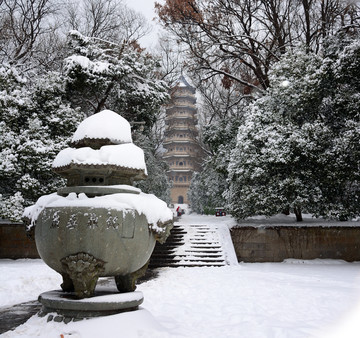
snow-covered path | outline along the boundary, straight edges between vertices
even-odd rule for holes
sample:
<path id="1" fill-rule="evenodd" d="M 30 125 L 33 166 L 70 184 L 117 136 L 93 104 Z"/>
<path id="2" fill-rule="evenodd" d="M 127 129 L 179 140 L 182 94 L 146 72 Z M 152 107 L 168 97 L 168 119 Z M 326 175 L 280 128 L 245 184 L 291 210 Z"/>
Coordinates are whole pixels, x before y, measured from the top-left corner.
<path id="1" fill-rule="evenodd" d="M 182 268 L 160 268 L 158 278 L 139 285 L 138 290 L 143 292 L 145 300 L 138 311 L 66 324 L 51 322 L 47 323 L 45 318 L 33 317 L 14 331 L 5 333 L 1 337 L 60 337 L 60 333 L 67 337 L 157 337 L 200 337 L 213 338 L 240 337 L 248 338 L 265 337 L 300 337 L 347 338 L 360 336 L 360 262 L 348 263 L 342 261 L 326 260 L 303 261 L 289 260 L 282 263 L 244 263 L 222 267 Z M 58 289 L 61 281 L 59 276 L 39 260 L 0 260 L 0 307 L 28 300 L 36 299 L 39 293 L 52 289 Z M 198 217 L 198 224 L 204 224 L 204 217 Z M 195 219 L 188 219 L 193 224 L 197 224 Z M 216 223 L 228 221 L 224 219 Z"/>

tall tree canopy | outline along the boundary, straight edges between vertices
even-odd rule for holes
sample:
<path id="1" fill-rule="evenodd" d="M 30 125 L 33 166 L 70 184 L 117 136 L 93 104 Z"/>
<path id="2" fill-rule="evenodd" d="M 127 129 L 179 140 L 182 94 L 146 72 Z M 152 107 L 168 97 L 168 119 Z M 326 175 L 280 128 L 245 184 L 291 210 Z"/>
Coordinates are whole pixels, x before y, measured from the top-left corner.
<path id="1" fill-rule="evenodd" d="M 257 91 L 266 89 L 270 83 L 268 74 L 272 64 L 277 61 L 287 48 L 299 44 L 305 44 L 308 50 L 317 52 L 321 49 L 324 39 L 340 28 L 354 23 L 358 17 L 359 9 L 357 3 L 340 0 L 324 0 L 320 1 L 308 0 L 193 0 L 186 1 L 176 0 L 166 0 L 164 4 L 156 4 L 158 16 L 167 30 L 171 31 L 178 40 L 185 46 L 188 53 L 188 67 L 197 72 L 201 72 L 203 80 L 217 75 L 226 77 L 240 83 L 245 87 Z"/>
<path id="2" fill-rule="evenodd" d="M 287 53 L 273 70 L 270 78 L 272 85 L 265 96 L 254 103 L 238 133 L 236 148 L 233 150 L 229 167 L 229 187 L 228 194 L 229 206 L 236 217 L 243 218 L 257 214 L 271 215 L 288 210 L 294 211 L 298 220 L 302 220 L 301 213 L 306 212 L 316 215 L 346 219 L 359 215 L 360 181 L 360 88 L 358 83 L 360 74 L 360 39 L 356 38 L 344 45 L 347 36 L 341 35 L 327 46 L 324 57 L 317 56 L 304 50 L 297 50 Z"/>
<path id="3" fill-rule="evenodd" d="M 36 79 L 37 83 L 30 90 L 27 86 L 27 80 L 19 75 L 16 69 L 8 65 L 2 65 L 0 69 L 0 183 L 0 217 L 19 221 L 24 207 L 33 203 L 40 195 L 53 192 L 59 185 L 63 184 L 63 180 L 51 172 L 51 163 L 58 152 L 65 147 L 77 125 L 85 116 L 79 109 L 74 109 L 61 98 L 65 93 L 60 74 L 49 73 L 46 77 Z"/>
<path id="4" fill-rule="evenodd" d="M 70 137 L 81 120 L 85 117 L 105 109 L 110 109 L 122 115 L 137 127 L 139 122 L 144 126 L 143 137 L 136 139 L 138 145 L 144 148 L 148 160 L 149 178 L 154 185 L 144 185 L 145 192 L 154 192 L 162 194 L 165 198 L 169 188 L 165 173 L 166 168 L 154 160 L 155 152 L 152 148 L 152 127 L 159 115 L 161 106 L 168 98 L 166 82 L 159 80 L 159 69 L 157 60 L 140 48 L 136 42 L 123 41 L 119 43 L 106 41 L 96 37 L 87 37 L 76 31 L 71 31 L 69 35 L 69 43 L 59 72 L 41 69 L 36 72 L 25 69 L 28 64 L 25 57 L 17 63 L 14 57 L 11 61 L 12 65 L 5 63 L 0 67 L 0 125 L 1 131 L 0 160 L 0 217 L 19 221 L 24 207 L 33 203 L 41 195 L 54 191 L 65 182 L 51 172 L 51 162 L 59 151 L 67 145 Z M 155 178 L 161 176 L 165 177 L 162 181 Z"/>
<path id="5" fill-rule="evenodd" d="M 64 66 L 64 72 L 66 76 L 66 89 L 69 99 L 74 106 L 78 106 L 89 115 L 96 113 L 106 108 L 118 112 L 131 122 L 145 122 L 147 128 L 151 128 L 159 112 L 161 105 L 165 103 L 169 96 L 167 92 L 168 88 L 164 81 L 157 79 L 158 61 L 146 53 L 135 43 L 126 43 L 116 44 L 96 38 L 87 37 L 76 31 L 70 31 L 70 56 L 65 59 Z"/>
<path id="6" fill-rule="evenodd" d="M 335 108 L 328 105 L 339 92 L 343 85 L 338 82 L 338 89 L 328 88 L 331 82 L 330 71 L 325 68 L 334 45 L 327 46 L 328 42 L 340 31 L 345 33 L 339 43 L 359 26 L 359 3 L 354 1 L 330 0 L 315 1 L 311 0 L 193 0 L 187 1 L 167 0 L 162 4 L 157 4 L 157 12 L 161 23 L 176 39 L 186 53 L 184 65 L 195 80 L 196 86 L 203 95 L 205 106 L 211 113 L 203 132 L 209 155 L 203 167 L 214 176 L 213 180 L 220 182 L 229 177 L 230 187 L 225 195 L 237 217 L 244 217 L 255 212 L 268 214 L 285 211 L 291 208 L 300 215 L 305 205 L 320 205 L 320 199 L 325 196 L 325 186 L 329 186 L 327 196 L 331 195 L 330 180 L 322 183 L 321 193 L 306 185 L 303 181 L 313 181 L 312 166 L 318 166 L 321 173 L 322 163 L 315 157 L 330 146 L 325 143 L 332 140 L 332 130 L 325 132 L 332 118 L 332 123 L 347 120 L 339 113 L 328 113 L 326 123 L 318 117 L 319 108 L 325 109 L 325 101 L 330 112 Z M 270 160 L 271 146 L 273 146 L 273 161 L 266 170 L 273 170 L 273 183 L 268 180 L 257 180 L 255 169 Z M 206 173 L 194 176 L 190 193 L 195 202 L 195 196 L 200 196 L 199 189 L 210 190 L 209 182 L 202 176 Z M 267 189 L 269 201 L 277 197 L 276 208 L 266 209 L 263 202 L 257 202 L 256 188 L 260 194 Z M 248 201 L 235 200 L 246 184 L 249 188 Z M 303 148 L 297 139 L 307 140 L 310 148 Z M 329 210 L 314 210 L 315 214 L 331 214 Z M 245 180 L 243 171 L 247 171 L 253 186 Z M 292 152 L 301 154 L 302 158 L 284 155 Z M 340 215 L 340 204 L 333 208 L 334 214 Z M 294 193 L 301 185 L 304 197 Z M 235 125 L 232 135 L 223 131 Z M 275 161 L 283 162 L 283 170 L 276 171 L 280 164 Z M 235 130 L 239 125 L 241 131 L 238 135 Z M 252 136 L 257 148 L 251 143 Z M 339 57 L 340 53 L 334 52 L 335 57 Z M 285 117 L 290 123 L 282 122 Z M 256 158 L 261 164 L 255 165 Z M 320 148 L 320 138 L 324 143 Z M 279 188 L 280 180 L 284 185 Z M 282 71 L 278 71 L 277 63 Z M 252 146 L 245 147 L 250 142 Z"/>

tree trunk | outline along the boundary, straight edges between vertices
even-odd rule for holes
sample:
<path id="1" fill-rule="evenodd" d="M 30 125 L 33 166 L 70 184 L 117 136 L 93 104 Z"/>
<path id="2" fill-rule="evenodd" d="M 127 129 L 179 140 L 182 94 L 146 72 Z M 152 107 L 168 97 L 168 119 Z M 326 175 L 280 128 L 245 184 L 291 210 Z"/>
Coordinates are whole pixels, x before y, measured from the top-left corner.
<path id="1" fill-rule="evenodd" d="M 295 206 L 294 211 L 296 217 L 296 221 L 299 222 L 303 221 L 301 210 L 301 208 L 300 207 L 296 207 Z"/>

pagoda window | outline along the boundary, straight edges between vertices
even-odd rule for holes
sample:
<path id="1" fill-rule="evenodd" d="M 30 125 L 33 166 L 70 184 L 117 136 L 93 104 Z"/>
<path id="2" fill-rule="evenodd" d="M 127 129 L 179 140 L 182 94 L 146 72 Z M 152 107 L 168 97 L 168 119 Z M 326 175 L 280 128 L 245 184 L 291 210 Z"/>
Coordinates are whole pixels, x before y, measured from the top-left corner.
<path id="1" fill-rule="evenodd" d="M 179 182 L 183 182 L 183 177 L 179 177 Z"/>
<path id="2" fill-rule="evenodd" d="M 179 162 L 179 165 L 182 166 L 183 166 L 183 162 Z"/>
<path id="3" fill-rule="evenodd" d="M 178 178 L 179 177 L 175 176 L 175 180 L 177 183 L 178 179 Z"/>
<path id="4" fill-rule="evenodd" d="M 178 149 L 181 151 L 183 151 L 183 148 L 181 147 Z"/>
<path id="5" fill-rule="evenodd" d="M 186 181 L 186 176 L 183 177 L 184 181 L 185 183 Z"/>

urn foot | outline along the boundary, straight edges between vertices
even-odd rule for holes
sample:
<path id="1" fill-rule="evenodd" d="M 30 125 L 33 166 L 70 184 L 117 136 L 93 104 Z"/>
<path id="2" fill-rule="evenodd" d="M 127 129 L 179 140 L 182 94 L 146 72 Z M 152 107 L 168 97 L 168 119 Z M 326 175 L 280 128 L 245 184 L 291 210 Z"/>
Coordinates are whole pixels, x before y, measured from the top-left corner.
<path id="1" fill-rule="evenodd" d="M 69 275 L 64 273 L 62 274 L 63 282 L 61 285 L 62 290 L 65 292 L 73 292 L 74 290 L 74 285 Z"/>
<path id="2" fill-rule="evenodd" d="M 120 293 L 131 292 L 135 291 L 136 287 L 136 280 L 141 277 L 145 275 L 148 266 L 150 261 L 150 258 L 148 261 L 143 267 L 136 271 L 132 273 L 125 275 L 119 275 L 115 276 L 115 281 L 117 288 Z"/>
<path id="3" fill-rule="evenodd" d="M 94 293 L 97 281 L 99 277 L 104 270 L 104 266 L 105 262 L 92 256 L 92 255 L 85 253 L 77 253 L 79 254 L 70 255 L 61 259 L 61 261 L 63 268 L 66 273 L 63 274 L 63 278 L 64 282 L 62 285 L 63 291 L 68 291 L 64 289 L 71 289 L 72 285 L 78 298 L 86 298 L 91 297 Z"/>

